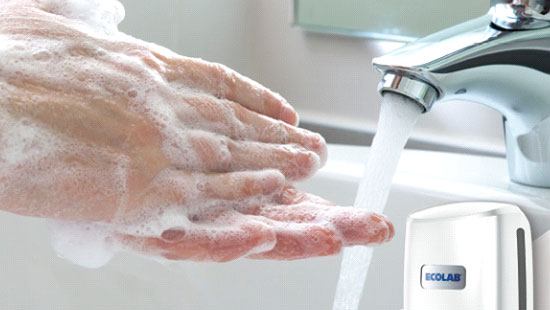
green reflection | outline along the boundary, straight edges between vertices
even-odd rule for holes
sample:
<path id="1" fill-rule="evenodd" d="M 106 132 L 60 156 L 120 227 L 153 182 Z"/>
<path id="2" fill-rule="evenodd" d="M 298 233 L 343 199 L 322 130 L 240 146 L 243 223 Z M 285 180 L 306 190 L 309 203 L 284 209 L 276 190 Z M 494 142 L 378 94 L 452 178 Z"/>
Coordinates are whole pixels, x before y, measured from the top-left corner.
<path id="1" fill-rule="evenodd" d="M 460 1 L 442 0 L 384 0 L 380 1 L 360 0 L 295 0 L 295 10 L 294 14 L 295 24 L 310 30 L 325 32 L 329 32 L 405 41 L 424 36 L 434 32 L 459 23 L 485 14 L 489 7 L 489 1 L 479 0 L 464 0 Z"/>

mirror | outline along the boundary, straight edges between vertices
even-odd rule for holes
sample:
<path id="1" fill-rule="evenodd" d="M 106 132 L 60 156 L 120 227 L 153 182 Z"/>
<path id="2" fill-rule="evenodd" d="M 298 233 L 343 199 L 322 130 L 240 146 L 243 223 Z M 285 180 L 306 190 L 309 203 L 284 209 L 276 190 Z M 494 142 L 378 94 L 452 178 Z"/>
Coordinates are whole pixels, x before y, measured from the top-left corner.
<path id="1" fill-rule="evenodd" d="M 400 41 L 411 41 L 437 31 L 487 13 L 491 1 L 483 0 L 388 0 L 381 1 L 367 0 L 294 0 L 294 24 L 311 31 L 333 33 Z"/>

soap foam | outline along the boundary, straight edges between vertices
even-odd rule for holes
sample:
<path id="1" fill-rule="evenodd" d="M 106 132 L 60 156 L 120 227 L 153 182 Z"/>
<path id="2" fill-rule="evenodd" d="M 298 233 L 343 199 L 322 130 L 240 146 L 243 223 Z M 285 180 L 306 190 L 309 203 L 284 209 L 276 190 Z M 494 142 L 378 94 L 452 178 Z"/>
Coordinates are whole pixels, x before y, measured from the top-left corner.
<path id="1" fill-rule="evenodd" d="M 171 254 L 160 249 L 140 248 L 139 244 L 128 245 L 116 236 L 128 235 L 146 238 L 160 238 L 166 230 L 173 229 L 184 231 L 185 239 L 192 243 L 194 239 L 201 240 L 205 238 L 210 239 L 212 245 L 216 244 L 215 240 L 229 235 L 243 239 L 247 236 L 244 227 L 254 222 L 258 225 L 267 225 L 259 221 L 251 219 L 235 211 L 227 211 L 247 205 L 251 206 L 266 203 L 267 197 L 254 197 L 238 203 L 219 200 L 199 201 L 191 206 L 174 205 L 158 208 L 154 214 L 148 213 L 144 218 L 123 219 L 117 223 L 82 222 L 58 221 L 51 220 L 49 224 L 52 235 L 52 245 L 58 256 L 81 266 L 89 268 L 98 268 L 107 263 L 117 252 L 129 250 L 133 252 L 142 252 L 146 257 L 162 262 L 165 255 Z M 242 256 L 269 251 L 275 246 L 275 238 L 271 242 L 258 244 Z M 220 261 L 224 253 L 213 252 L 187 257 L 192 260 L 197 259 L 209 261 Z"/>
<path id="2" fill-rule="evenodd" d="M 0 182 L 0 196 L 10 197 L 16 202 L 18 198 L 25 202 L 25 208 L 18 210 L 19 203 L 7 204 L 6 208 L 11 211 L 22 214 L 26 214 L 25 210 L 34 210 L 34 215 L 38 216 L 42 214 L 50 217 L 63 217 L 62 208 L 73 208 L 66 201 L 62 201 L 58 198 L 67 196 L 66 188 L 58 184 L 71 184 L 70 195 L 81 201 L 89 198 L 87 205 L 95 205 L 94 198 L 82 193 L 93 192 L 104 197 L 119 197 L 122 205 L 125 196 L 126 186 L 126 172 L 128 165 L 123 157 L 116 159 L 102 150 L 87 146 L 76 145 L 52 133 L 35 121 L 27 118 L 16 118 L 2 112 L 0 107 L 0 119 L 2 126 L 0 133 L 0 143 L 3 147 L 0 151 L 0 162 L 4 168 L 3 173 L 9 178 L 10 182 Z M 82 160 L 86 160 L 90 163 L 90 167 L 76 165 L 71 163 L 70 155 L 63 150 L 70 150 L 75 154 L 80 154 Z M 101 162 L 115 160 L 117 169 L 102 169 L 98 167 Z M 44 191 L 43 184 L 54 184 L 59 185 Z M 25 199 L 30 195 L 40 194 L 42 199 L 38 200 L 33 198 Z M 93 162 L 97 162 L 95 168 Z M 88 211 L 83 208 L 82 212 Z"/>
<path id="3" fill-rule="evenodd" d="M 120 2 L 115 0 L 3 0 L 0 6 L 21 6 L 28 5 L 37 7 L 50 13 L 63 16 L 72 19 L 81 21 L 87 24 L 97 31 L 107 34 L 114 34 L 118 32 L 118 24 L 123 20 L 125 13 L 124 8 Z"/>
<path id="4" fill-rule="evenodd" d="M 107 242 L 108 238 L 112 235 L 112 228 L 105 224 L 88 222 L 55 221 L 51 220 L 49 224 L 52 240 L 52 246 L 59 256 L 81 266 L 89 268 L 99 268 L 111 260 L 115 252 L 114 248 Z"/>

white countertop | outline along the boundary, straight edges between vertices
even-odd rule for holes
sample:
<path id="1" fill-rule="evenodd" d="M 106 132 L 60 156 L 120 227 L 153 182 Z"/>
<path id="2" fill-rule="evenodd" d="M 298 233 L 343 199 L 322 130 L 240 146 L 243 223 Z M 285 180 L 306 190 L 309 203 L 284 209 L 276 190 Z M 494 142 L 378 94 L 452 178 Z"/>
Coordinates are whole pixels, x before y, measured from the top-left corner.
<path id="1" fill-rule="evenodd" d="M 534 237 L 539 236 L 550 229 L 550 189 L 531 187 L 518 184 L 509 180 L 506 159 L 500 158 L 428 151 L 404 150 L 394 180 L 394 188 L 421 192 L 426 195 L 443 195 L 452 196 L 460 200 L 498 201 L 516 204 L 522 208 L 531 221 Z M 327 164 L 318 173 L 319 177 L 337 178 L 344 178 L 350 181 L 359 182 L 362 177 L 365 158 L 368 156 L 369 147 L 330 144 L 329 149 L 329 158 Z"/>

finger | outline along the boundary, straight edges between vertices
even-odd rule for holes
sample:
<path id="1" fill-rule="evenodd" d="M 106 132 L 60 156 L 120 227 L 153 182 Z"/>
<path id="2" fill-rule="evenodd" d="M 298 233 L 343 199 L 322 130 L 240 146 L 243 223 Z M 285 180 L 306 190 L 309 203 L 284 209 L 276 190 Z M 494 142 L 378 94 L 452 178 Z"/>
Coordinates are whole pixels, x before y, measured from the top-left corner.
<path id="1" fill-rule="evenodd" d="M 265 170 L 261 171 L 249 171 L 225 173 L 202 174 L 196 178 L 197 189 L 201 192 L 201 196 L 214 199 L 234 200 L 238 200 L 260 195 L 269 195 L 281 192 L 285 183 L 285 178 L 283 174 L 276 170 Z"/>
<path id="2" fill-rule="evenodd" d="M 342 244 L 342 240 L 335 230 L 329 227 L 325 227 L 320 225 L 304 224 L 294 224 L 274 223 L 277 241 L 273 249 L 260 253 L 248 255 L 247 258 L 260 259 L 291 260 L 312 257 L 324 256 L 336 254 L 341 250 Z"/>
<path id="3" fill-rule="evenodd" d="M 227 262 L 250 254 L 272 249 L 276 241 L 274 231 L 266 224 L 256 221 L 245 221 L 241 223 L 232 223 L 228 225 L 195 225 L 190 228 L 175 228 L 164 231 L 160 237 L 144 237 L 124 234 L 117 236 L 118 241 L 126 248 L 143 254 L 163 257 L 170 260 L 182 260 Z"/>
<path id="4" fill-rule="evenodd" d="M 380 244 L 391 240 L 395 233 L 393 225 L 384 215 L 379 214 L 363 209 L 347 207 L 340 207 L 332 205 L 328 202 L 316 196 L 298 191 L 292 187 L 288 186 L 285 189 L 281 198 L 283 205 L 270 205 L 262 206 L 258 208 L 238 209 L 242 213 L 264 217 L 278 222 L 295 223 L 323 224 L 330 223 L 341 236 L 344 246 Z"/>
<path id="5" fill-rule="evenodd" d="M 238 103 L 250 110 L 278 120 L 280 120 L 293 126 L 297 126 L 299 122 L 299 117 L 297 113 L 293 108 L 283 97 L 252 80 L 243 76 L 224 66 L 218 66 L 215 70 L 220 70 L 223 83 L 227 86 L 226 91 L 223 97 L 230 100 Z"/>
<path id="6" fill-rule="evenodd" d="M 364 209 L 348 207 L 340 207 L 324 199 L 314 195 L 300 191 L 288 184 L 283 190 L 280 200 L 283 205 L 278 208 L 289 208 L 284 205 L 307 210 L 308 213 L 315 214 L 319 217 L 326 216 L 329 220 L 343 236 L 345 246 L 362 244 L 366 245 L 387 242 L 391 240 L 395 234 L 394 226 L 386 216 Z M 288 216 L 290 220 L 294 216 Z M 292 213 L 298 215 L 299 212 Z"/>
<path id="7" fill-rule="evenodd" d="M 268 143 L 279 144 L 298 144 L 317 153 L 321 158 L 324 163 L 327 151 L 326 144 L 322 136 L 304 129 L 288 125 L 288 124 L 269 118 L 247 109 L 236 103 L 229 100 L 219 99 L 203 94 L 187 94 L 182 98 L 187 104 L 191 106 L 200 114 L 199 121 L 194 114 L 183 108 L 179 109 L 178 115 L 181 121 L 185 124 L 192 124 L 196 128 L 203 129 L 225 135 L 235 140 L 251 140 Z"/>
<path id="8" fill-rule="evenodd" d="M 292 205 L 299 204 L 303 202 L 309 202 L 318 205 L 332 206 L 336 206 L 335 204 L 322 198 L 309 193 L 300 191 L 291 185 L 285 185 L 285 186 L 281 195 L 278 202 L 283 205 Z"/>
<path id="9" fill-rule="evenodd" d="M 301 180 L 311 176 L 320 168 L 320 157 L 315 153 L 295 146 L 281 145 L 268 145 L 256 142 L 240 141 L 232 141 L 228 146 L 232 159 L 238 168 L 248 170 L 256 170 L 269 168 L 280 170 L 288 180 L 293 181 Z"/>
<path id="10" fill-rule="evenodd" d="M 239 200 L 260 195 L 270 195 L 282 192 L 285 180 L 281 172 L 274 170 L 251 171 L 220 173 L 192 173 L 175 169 L 166 169 L 157 175 L 150 184 L 132 203 L 133 207 L 118 215 L 118 217 L 131 218 L 150 212 L 164 206 L 173 206 L 191 204 L 195 201 L 206 199 Z"/>
<path id="11" fill-rule="evenodd" d="M 348 207 L 346 211 L 339 212 L 333 217 L 331 221 L 336 228 L 343 236 L 345 246 L 362 245 L 374 245 L 388 242 L 394 237 L 395 233 L 394 227 L 387 217 L 381 214 L 361 209 Z"/>
<path id="12" fill-rule="evenodd" d="M 312 208 L 304 208 L 310 210 L 289 210 L 285 207 L 279 207 L 258 213 L 273 220 L 272 224 L 275 228 L 277 242 L 272 250 L 266 252 L 249 255 L 248 258 L 259 259 L 267 259 L 288 260 L 331 255 L 338 253 L 342 246 L 365 245 L 371 245 L 385 242 L 393 237 L 393 226 L 384 222 L 385 218 L 378 215 L 368 214 L 362 210 L 353 214 L 341 210 L 332 215 L 323 214 L 322 221 L 320 215 L 328 211 L 312 210 Z M 352 209 L 350 208 L 338 208 L 342 209 Z"/>
<path id="13" fill-rule="evenodd" d="M 310 223 L 323 223 L 328 222 L 332 224 L 338 232 L 342 235 L 345 246 L 356 245 L 367 245 L 378 244 L 390 241 L 394 235 L 394 229 L 392 223 L 383 215 L 361 209 L 346 207 L 332 207 L 320 206 L 312 204 L 302 204 L 304 205 L 284 206 L 275 206 L 262 209 L 259 215 L 275 220 L 283 222 Z"/>
<path id="14" fill-rule="evenodd" d="M 200 59 L 191 58 L 174 55 L 168 56 L 164 55 L 158 51 L 152 51 L 153 55 L 160 60 L 167 63 L 167 71 L 165 75 L 168 81 L 172 82 L 176 81 L 180 81 L 185 85 L 190 85 L 213 95 L 219 98 L 224 98 L 238 103 L 244 107 L 250 110 L 287 123 L 291 125 L 297 125 L 299 120 L 296 112 L 284 98 L 252 80 L 243 76 L 223 65 L 215 63 L 211 63 Z"/>
<path id="15" fill-rule="evenodd" d="M 343 246 L 362 245 L 372 245 L 387 242 L 393 238 L 394 234 L 394 229 L 392 224 L 385 216 L 365 210 L 348 207 L 332 207 L 305 203 L 300 205 L 280 206 L 272 206 L 262 207 L 256 210 L 256 215 L 280 222 L 289 223 L 304 223 L 322 225 L 329 223 L 342 238 Z"/>
<path id="16" fill-rule="evenodd" d="M 235 141 L 207 132 L 197 130 L 191 132 L 187 137 L 187 142 L 196 156 L 194 169 L 198 170 L 214 172 L 221 172 L 255 170 L 273 169 L 280 170 L 288 180 L 299 180 L 310 176 L 320 168 L 320 160 L 317 154 L 295 145 L 274 145 L 257 142 L 243 141 Z M 189 161 L 185 159 L 174 158 L 174 165 L 181 165 L 185 166 Z"/>

